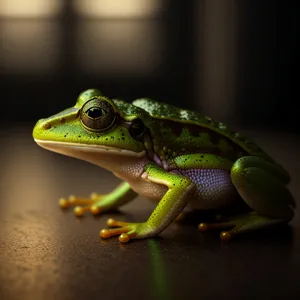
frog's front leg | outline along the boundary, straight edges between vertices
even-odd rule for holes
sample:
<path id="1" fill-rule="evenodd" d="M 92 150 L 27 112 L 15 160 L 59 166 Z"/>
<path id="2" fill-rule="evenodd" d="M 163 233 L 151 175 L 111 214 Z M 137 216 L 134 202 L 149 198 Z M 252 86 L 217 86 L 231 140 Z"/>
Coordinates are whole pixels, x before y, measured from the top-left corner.
<path id="1" fill-rule="evenodd" d="M 145 173 L 142 175 L 144 179 L 156 184 L 165 185 L 168 189 L 167 191 L 159 203 L 146 222 L 142 223 L 135 223 L 121 222 L 110 219 L 106 222 L 109 227 L 118 227 L 120 228 L 108 229 L 104 229 L 100 231 L 100 236 L 103 238 L 108 238 L 112 236 L 120 234 L 119 241 L 122 242 L 127 242 L 131 239 L 140 239 L 155 236 L 166 228 L 177 216 L 181 212 L 188 202 L 189 196 L 193 193 L 195 186 L 193 182 L 184 176 L 166 172 L 165 170 L 153 164 L 148 164 L 145 169 Z"/>
<path id="2" fill-rule="evenodd" d="M 234 164 L 231 169 L 231 177 L 233 183 L 241 197 L 253 211 L 247 215 L 230 218 L 228 222 L 217 223 L 213 224 L 205 224 L 203 223 L 199 225 L 199 230 L 202 231 L 209 229 L 226 228 L 232 228 L 232 230 L 221 232 L 221 239 L 227 241 L 237 234 L 284 222 L 288 222 L 293 218 L 294 214 L 295 203 L 291 194 L 285 185 L 289 182 L 289 177 L 287 173 L 279 167 L 258 157 L 250 156 L 239 158 Z"/>
<path id="3" fill-rule="evenodd" d="M 110 193 L 102 195 L 97 194 L 93 193 L 90 198 L 83 198 L 79 197 L 71 196 L 67 199 L 61 198 L 59 203 L 62 208 L 67 208 L 71 206 L 75 206 L 74 208 L 74 212 L 76 216 L 83 216 L 85 212 L 89 211 L 93 214 L 96 215 L 103 212 L 107 211 L 112 210 L 127 203 L 136 197 L 137 194 L 132 190 L 130 186 L 127 182 L 123 182 L 114 190 Z"/>

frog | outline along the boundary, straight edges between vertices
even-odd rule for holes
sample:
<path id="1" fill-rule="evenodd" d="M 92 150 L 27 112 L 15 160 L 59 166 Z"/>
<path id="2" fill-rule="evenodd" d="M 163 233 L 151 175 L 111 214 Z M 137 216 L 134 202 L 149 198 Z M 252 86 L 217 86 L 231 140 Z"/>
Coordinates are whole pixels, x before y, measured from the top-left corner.
<path id="1" fill-rule="evenodd" d="M 220 239 L 225 242 L 242 233 L 289 223 L 295 215 L 296 203 L 287 186 L 291 179 L 289 173 L 259 146 L 244 135 L 231 129 L 228 125 L 191 110 L 183 109 L 147 98 L 136 99 L 132 103 L 116 98 L 104 96 L 98 89 L 92 88 L 81 92 L 77 98 L 75 105 L 47 118 L 40 119 L 33 128 L 33 138 L 38 145 L 48 150 L 92 163 L 113 173 L 122 182 L 112 191 L 105 194 L 92 193 L 89 197 L 77 197 L 73 195 L 59 199 L 59 205 L 63 208 L 73 207 L 76 217 L 82 217 L 88 212 L 94 215 L 102 214 L 115 210 L 128 203 L 138 196 L 144 197 L 156 202 L 156 206 L 145 222 L 133 222 L 119 221 L 112 218 L 107 219 L 107 228 L 100 229 L 100 237 L 106 239 L 118 235 L 120 243 L 126 243 L 131 240 L 155 237 L 161 233 L 189 210 L 207 213 L 224 208 L 230 208 L 225 216 L 217 215 L 212 221 L 197 223 L 199 232 L 216 229 L 220 231 Z M 235 203 L 243 203 L 247 209 L 239 211 L 231 210 Z"/>

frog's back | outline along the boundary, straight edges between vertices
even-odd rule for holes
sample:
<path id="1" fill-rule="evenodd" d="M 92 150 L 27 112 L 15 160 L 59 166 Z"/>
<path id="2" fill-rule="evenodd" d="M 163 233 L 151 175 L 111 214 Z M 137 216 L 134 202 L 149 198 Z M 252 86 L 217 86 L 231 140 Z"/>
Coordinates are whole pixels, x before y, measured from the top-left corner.
<path id="1" fill-rule="evenodd" d="M 192 111 L 184 109 L 181 109 L 171 105 L 154 101 L 149 99 L 142 98 L 134 101 L 133 104 L 147 111 L 152 117 L 156 119 L 174 121 L 178 123 L 195 125 L 199 127 L 199 131 L 200 133 L 203 129 L 207 131 L 207 130 L 213 134 L 217 133 L 220 136 L 225 137 L 244 151 L 248 155 L 258 156 L 270 161 L 274 162 L 270 156 L 259 147 L 252 141 L 241 134 L 232 130 L 229 126 L 221 122 L 218 122 L 212 119 L 197 112 Z"/>

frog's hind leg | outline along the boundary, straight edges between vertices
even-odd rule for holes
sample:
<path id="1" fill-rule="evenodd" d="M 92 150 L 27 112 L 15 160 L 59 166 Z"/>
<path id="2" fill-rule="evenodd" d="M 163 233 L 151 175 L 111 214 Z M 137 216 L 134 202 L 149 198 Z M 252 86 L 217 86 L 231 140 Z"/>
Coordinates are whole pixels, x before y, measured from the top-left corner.
<path id="1" fill-rule="evenodd" d="M 254 212 L 250 212 L 250 213 L 233 217 L 228 218 L 226 221 L 213 223 L 200 223 L 197 229 L 201 232 L 210 230 L 227 229 L 221 232 L 220 237 L 222 241 L 227 242 L 231 239 L 238 234 L 244 233 L 256 230 L 261 228 L 265 228 L 280 224 L 286 223 L 288 220 L 284 219 L 280 219 L 272 218 L 266 216 L 260 215 Z"/>
<path id="2" fill-rule="evenodd" d="M 238 216 L 231 218 L 226 222 L 210 224 L 201 223 L 198 230 L 203 231 L 211 229 L 228 228 L 232 230 L 221 232 L 221 239 L 227 241 L 237 234 L 254 230 L 282 223 L 287 223 L 293 218 L 294 214 L 295 203 L 292 196 L 286 186 L 289 181 L 289 177 L 287 173 L 279 167 L 260 158 L 250 156 L 243 157 L 236 161 L 232 167 L 231 172 L 232 181 L 241 197 L 253 211 L 243 216 Z"/>

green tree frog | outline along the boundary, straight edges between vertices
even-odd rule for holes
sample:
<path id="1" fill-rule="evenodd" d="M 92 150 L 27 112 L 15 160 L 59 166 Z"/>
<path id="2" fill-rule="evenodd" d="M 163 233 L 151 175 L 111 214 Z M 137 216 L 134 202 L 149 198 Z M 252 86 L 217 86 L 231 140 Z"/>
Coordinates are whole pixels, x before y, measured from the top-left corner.
<path id="1" fill-rule="evenodd" d="M 286 186 L 290 180 L 289 174 L 257 145 L 239 133 L 233 131 L 226 125 L 201 114 L 144 98 L 135 100 L 131 104 L 121 100 L 108 98 L 96 89 L 89 89 L 80 94 L 74 106 L 50 117 L 38 121 L 33 130 L 33 137 L 38 145 L 52 151 L 87 161 L 108 170 L 124 181 L 109 194 L 93 194 L 86 198 L 72 196 L 60 199 L 60 206 L 65 208 L 73 205 L 76 216 L 81 216 L 88 211 L 95 215 L 115 209 L 132 200 L 138 195 L 157 201 L 157 206 L 146 221 L 142 223 L 121 222 L 113 219 L 108 219 L 107 224 L 110 228 L 100 230 L 100 236 L 105 239 L 119 234 L 119 241 L 125 243 L 132 239 L 141 239 L 155 236 L 168 227 L 183 211 L 185 207 L 196 210 L 209 211 L 234 206 L 234 203 L 244 202 L 248 209 L 242 213 L 233 213 L 225 220 L 200 223 L 198 227 L 200 231 L 212 229 L 222 229 L 221 240 L 226 241 L 240 233 L 280 223 L 287 223 L 294 217 L 295 201 Z"/>

